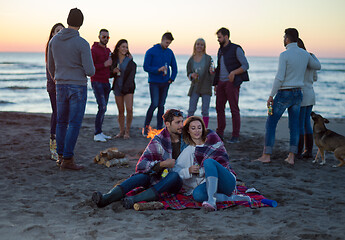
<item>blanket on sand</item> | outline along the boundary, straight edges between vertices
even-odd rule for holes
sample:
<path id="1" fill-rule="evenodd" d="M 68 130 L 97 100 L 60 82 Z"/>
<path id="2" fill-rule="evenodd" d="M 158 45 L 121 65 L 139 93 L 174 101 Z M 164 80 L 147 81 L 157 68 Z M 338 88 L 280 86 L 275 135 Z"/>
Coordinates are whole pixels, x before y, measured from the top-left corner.
<path id="1" fill-rule="evenodd" d="M 165 209 L 169 209 L 180 210 L 188 208 L 202 208 L 202 203 L 195 201 L 192 196 L 187 196 L 180 194 L 173 194 L 163 193 L 160 197 L 159 201 L 163 203 Z M 248 188 L 244 186 L 237 186 L 237 190 L 238 194 L 249 196 L 251 198 L 251 202 L 243 201 L 233 201 L 217 202 L 217 209 L 222 209 L 240 205 L 247 207 L 253 208 L 266 207 L 270 206 L 261 202 L 265 197 L 258 193 L 245 193 Z M 144 190 L 144 188 L 139 187 L 127 193 L 128 196 L 132 196 L 137 194 Z"/>

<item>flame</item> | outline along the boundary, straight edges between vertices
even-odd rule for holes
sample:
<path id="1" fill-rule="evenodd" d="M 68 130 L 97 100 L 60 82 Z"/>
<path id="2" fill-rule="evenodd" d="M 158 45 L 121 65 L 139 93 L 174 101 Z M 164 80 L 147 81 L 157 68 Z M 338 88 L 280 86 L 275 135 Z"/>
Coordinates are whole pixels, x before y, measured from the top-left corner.
<path id="1" fill-rule="evenodd" d="M 150 126 L 149 126 L 147 138 L 151 138 L 152 139 L 162 131 L 163 129 L 158 130 L 153 128 Z"/>

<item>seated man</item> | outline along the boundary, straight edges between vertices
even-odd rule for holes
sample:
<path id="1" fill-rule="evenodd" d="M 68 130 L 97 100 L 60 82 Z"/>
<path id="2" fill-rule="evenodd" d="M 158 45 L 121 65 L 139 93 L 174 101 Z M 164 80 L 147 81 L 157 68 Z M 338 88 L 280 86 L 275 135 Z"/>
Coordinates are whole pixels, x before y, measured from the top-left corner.
<path id="1" fill-rule="evenodd" d="M 105 194 L 98 192 L 94 192 L 92 196 L 92 201 L 99 207 L 104 207 L 113 202 L 123 199 L 124 208 L 132 208 L 134 203 L 142 201 L 150 201 L 157 200 L 162 192 L 178 193 L 182 185 L 182 180 L 176 172 L 169 172 L 166 177 L 162 178 L 162 172 L 166 169 L 172 169 L 175 165 L 175 160 L 186 146 L 182 139 L 181 135 L 183 126 L 183 116 L 181 111 L 173 109 L 169 109 L 163 116 L 163 119 L 166 126 L 163 130 L 150 141 L 144 152 L 138 161 L 135 174 L 120 184 L 115 187 Z M 138 187 L 144 187 L 146 190 L 134 196 L 129 197 L 125 197 L 126 193 Z"/>

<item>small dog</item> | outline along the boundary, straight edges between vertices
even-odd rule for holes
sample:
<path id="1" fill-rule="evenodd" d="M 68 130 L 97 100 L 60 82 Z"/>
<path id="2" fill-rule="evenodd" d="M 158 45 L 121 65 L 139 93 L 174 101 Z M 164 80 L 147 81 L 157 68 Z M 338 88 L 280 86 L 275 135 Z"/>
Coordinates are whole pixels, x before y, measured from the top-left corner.
<path id="1" fill-rule="evenodd" d="M 325 151 L 334 152 L 335 157 L 341 162 L 337 165 L 332 166 L 335 167 L 342 167 L 345 163 L 344 158 L 345 160 L 345 137 L 330 130 L 326 129 L 325 123 L 329 123 L 329 120 L 325 119 L 320 115 L 313 112 L 312 111 L 311 116 L 314 122 L 313 131 L 313 136 L 316 144 L 318 148 L 317 154 L 313 163 L 317 163 L 320 154 L 322 160 L 320 165 L 324 165 L 326 162 L 324 155 Z"/>

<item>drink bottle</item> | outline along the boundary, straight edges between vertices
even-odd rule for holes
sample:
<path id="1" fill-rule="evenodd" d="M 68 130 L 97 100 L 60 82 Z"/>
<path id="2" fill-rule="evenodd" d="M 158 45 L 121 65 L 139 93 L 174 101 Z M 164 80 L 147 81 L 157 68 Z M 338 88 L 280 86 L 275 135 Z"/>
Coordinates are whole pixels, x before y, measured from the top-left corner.
<path id="1" fill-rule="evenodd" d="M 164 75 L 167 75 L 167 72 L 168 66 L 166 62 L 165 65 Z"/>

